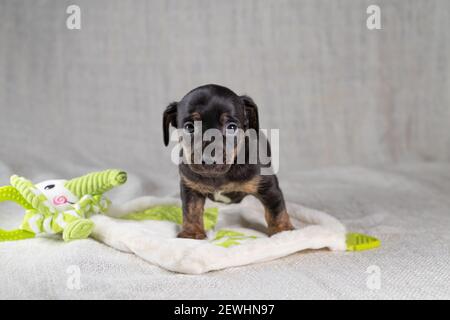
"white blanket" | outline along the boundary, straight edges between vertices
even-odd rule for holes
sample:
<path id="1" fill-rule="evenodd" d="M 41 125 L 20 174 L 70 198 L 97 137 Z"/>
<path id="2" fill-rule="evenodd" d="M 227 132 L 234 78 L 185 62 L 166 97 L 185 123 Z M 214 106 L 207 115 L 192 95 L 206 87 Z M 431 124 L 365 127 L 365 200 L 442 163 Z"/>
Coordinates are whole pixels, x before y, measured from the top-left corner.
<path id="1" fill-rule="evenodd" d="M 149 262 L 172 271 L 190 274 L 198 274 L 214 270 L 272 260 L 306 249 L 328 248 L 332 250 L 345 250 L 345 227 L 336 219 L 326 213 L 311 209 L 295 204 L 287 204 L 288 211 L 297 230 L 284 232 L 268 237 L 265 232 L 264 210 L 255 198 L 248 197 L 240 204 L 220 206 L 219 213 L 219 220 L 214 229 L 208 232 L 208 240 L 177 239 L 176 236 L 180 228 L 176 223 L 167 221 L 135 221 L 116 219 L 101 215 L 97 215 L 93 217 L 96 226 L 92 236 L 96 239 L 124 252 L 134 253 Z M 137 199 L 124 205 L 122 209 L 111 213 L 117 216 L 124 212 L 137 211 L 160 204 L 174 204 L 179 205 L 179 201 L 175 199 L 158 199 L 150 197 Z M 237 232 L 237 236 L 221 237 L 214 241 L 220 231 Z M 231 240 L 235 244 L 230 246 L 223 244 Z"/>

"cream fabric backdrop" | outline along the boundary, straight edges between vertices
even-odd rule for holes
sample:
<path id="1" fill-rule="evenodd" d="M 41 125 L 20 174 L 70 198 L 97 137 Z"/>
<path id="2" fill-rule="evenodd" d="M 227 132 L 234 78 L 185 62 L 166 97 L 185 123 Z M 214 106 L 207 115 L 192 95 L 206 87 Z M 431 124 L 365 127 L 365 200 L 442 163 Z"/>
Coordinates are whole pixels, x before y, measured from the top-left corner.
<path id="1" fill-rule="evenodd" d="M 166 105 L 196 86 L 207 83 L 218 83 L 252 96 L 259 105 L 262 128 L 281 128 L 281 175 L 288 175 L 292 170 L 324 166 L 431 160 L 446 161 L 450 159 L 450 45 L 450 1 L 375 1 L 382 9 L 382 31 L 369 31 L 366 27 L 366 7 L 374 1 L 261 0 L 249 1 L 232 0 L 150 1 L 49 1 L 0 0 L 0 159 L 13 164 L 15 170 L 26 174 L 31 160 L 44 170 L 56 159 L 73 162 L 79 165 L 119 167 L 132 171 L 140 170 L 165 177 L 177 175 L 169 160 L 170 150 L 162 147 L 161 114 Z M 82 9 L 82 31 L 72 31 L 65 28 L 67 5 L 77 3 Z M 74 166 L 74 174 L 83 173 Z"/>
<path id="2" fill-rule="evenodd" d="M 262 127 L 281 129 L 281 184 L 287 200 L 328 212 L 344 223 L 349 230 L 370 234 L 382 240 L 382 248 L 361 253 L 335 254 L 323 251 L 296 254 L 271 262 L 197 276 L 177 275 L 150 265 L 138 258 L 109 248 L 91 239 L 67 243 L 44 239 L 0 243 L 0 298 L 153 298 L 202 299 L 385 298 L 450 298 L 450 216 L 450 164 L 409 164 L 403 162 L 446 161 L 450 160 L 450 46 L 450 1 L 416 0 L 356 1 L 328 0 L 256 1 L 244 0 L 124 1 L 0 0 L 0 185 L 6 184 L 11 173 L 21 174 L 35 181 L 80 175 L 92 170 L 118 166 L 130 172 L 128 184 L 108 194 L 117 203 L 142 195 L 177 195 L 177 170 L 170 162 L 170 150 L 162 147 L 161 116 L 165 106 L 197 85 L 213 82 L 227 85 L 239 92 L 251 95 L 260 106 Z M 24 211 L 10 202 L 0 205 L 0 228 L 16 228 Z M 82 8 L 82 31 L 70 31 L 65 28 L 66 7 L 74 2 Z M 365 25 L 367 5 L 375 3 L 381 6 L 383 30 L 370 32 Z M 367 268 L 374 265 L 381 268 L 381 291 L 367 288 Z M 67 286 L 68 266 L 80 266 L 82 290 L 70 290 Z"/>

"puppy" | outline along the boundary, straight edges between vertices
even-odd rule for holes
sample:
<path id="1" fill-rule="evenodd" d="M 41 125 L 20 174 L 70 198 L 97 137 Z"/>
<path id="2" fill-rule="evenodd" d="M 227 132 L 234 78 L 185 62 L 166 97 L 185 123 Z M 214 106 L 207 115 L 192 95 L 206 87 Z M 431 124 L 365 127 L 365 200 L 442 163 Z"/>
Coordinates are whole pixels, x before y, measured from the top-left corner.
<path id="1" fill-rule="evenodd" d="M 275 175 L 261 175 L 262 166 L 260 161 L 253 163 L 246 162 L 242 163 L 237 161 L 240 155 L 245 154 L 249 159 L 249 141 L 248 136 L 244 138 L 236 138 L 232 150 L 224 161 L 211 160 L 208 156 L 202 155 L 200 163 L 192 161 L 195 151 L 202 147 L 202 151 L 208 147 L 208 141 L 203 141 L 195 146 L 190 139 L 180 139 L 182 157 L 189 161 L 183 161 L 179 166 L 183 219 L 182 230 L 177 236 L 181 238 L 202 239 L 206 238 L 203 221 L 204 206 L 206 197 L 214 201 L 219 201 L 227 203 L 239 203 L 246 195 L 252 195 L 261 201 L 265 209 L 265 218 L 267 222 L 269 235 L 284 231 L 293 229 L 289 216 L 286 210 L 284 198 Z M 250 129 L 259 130 L 258 110 L 257 106 L 249 96 L 239 96 L 229 89 L 221 86 L 211 84 L 196 88 L 184 96 L 180 102 L 172 102 L 163 113 L 163 129 L 164 143 L 167 147 L 169 140 L 169 125 L 182 130 L 184 137 L 190 137 L 196 134 L 204 134 L 207 129 L 215 129 L 222 133 L 224 140 L 239 130 L 243 132 Z M 196 129 L 196 121 L 201 121 L 201 130 Z M 261 139 L 258 134 L 257 139 Z"/>

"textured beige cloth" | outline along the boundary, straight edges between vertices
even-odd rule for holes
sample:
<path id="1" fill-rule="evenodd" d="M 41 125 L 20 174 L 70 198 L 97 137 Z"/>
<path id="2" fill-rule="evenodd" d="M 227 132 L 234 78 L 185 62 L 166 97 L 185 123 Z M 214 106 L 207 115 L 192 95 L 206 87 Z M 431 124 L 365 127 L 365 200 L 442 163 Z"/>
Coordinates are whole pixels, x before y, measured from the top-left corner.
<path id="1" fill-rule="evenodd" d="M 406 165 L 415 161 L 445 162 L 450 160 L 450 42 L 450 0 L 378 0 L 382 15 L 382 31 L 369 31 L 366 27 L 366 8 L 373 0 L 209 0 L 171 1 L 76 0 L 82 11 L 82 30 L 70 31 L 65 28 L 67 2 L 55 0 L 1 0 L 0 5 L 0 181 L 7 183 L 10 174 L 16 173 L 39 181 L 51 178 L 79 176 L 89 171 L 118 167 L 130 172 L 128 187 L 113 191 L 110 197 L 119 202 L 143 195 L 174 196 L 178 191 L 177 169 L 170 163 L 170 151 L 162 145 L 161 115 L 166 105 L 196 86 L 206 83 L 218 83 L 252 96 L 259 105 L 262 128 L 281 128 L 280 182 L 288 200 L 331 213 L 345 223 L 348 229 L 373 234 L 382 240 L 382 249 L 360 253 L 331 254 L 327 251 L 296 254 L 276 261 L 197 276 L 177 275 L 150 265 L 137 257 L 119 252 L 90 239 L 67 244 L 44 239 L 0 244 L 0 298 L 237 298 L 281 299 L 306 298 L 449 298 L 450 165 L 446 164 Z M 14 206 L 0 203 L 0 226 L 14 228 L 20 220 L 21 212 Z M 366 285 L 368 267 L 379 266 L 381 273 L 381 290 L 370 290 Z M 81 274 L 81 290 L 70 290 L 66 285 L 71 265 L 79 266 Z M 372 169 L 370 164 L 393 163 L 401 163 Z M 322 169 L 341 165 L 350 167 Z"/>

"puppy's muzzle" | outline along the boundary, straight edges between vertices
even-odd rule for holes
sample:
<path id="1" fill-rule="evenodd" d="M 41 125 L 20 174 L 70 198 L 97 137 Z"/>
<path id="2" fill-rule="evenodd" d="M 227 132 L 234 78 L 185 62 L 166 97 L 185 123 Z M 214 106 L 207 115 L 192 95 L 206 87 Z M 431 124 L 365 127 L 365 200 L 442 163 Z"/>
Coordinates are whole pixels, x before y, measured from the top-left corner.
<path id="1" fill-rule="evenodd" d="M 222 147 L 216 145 L 216 148 L 213 148 L 213 142 L 203 142 L 202 145 L 198 145 L 196 149 L 192 150 L 191 155 L 191 162 L 189 165 L 192 170 L 197 173 L 206 176 L 216 176 L 224 174 L 229 170 L 233 161 L 235 153 L 234 148 L 227 156 L 226 150 Z M 229 159 L 227 163 L 227 158 L 231 159 L 231 162 Z M 195 154 L 196 150 L 199 154 Z"/>

